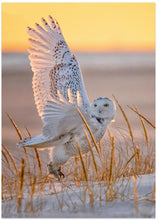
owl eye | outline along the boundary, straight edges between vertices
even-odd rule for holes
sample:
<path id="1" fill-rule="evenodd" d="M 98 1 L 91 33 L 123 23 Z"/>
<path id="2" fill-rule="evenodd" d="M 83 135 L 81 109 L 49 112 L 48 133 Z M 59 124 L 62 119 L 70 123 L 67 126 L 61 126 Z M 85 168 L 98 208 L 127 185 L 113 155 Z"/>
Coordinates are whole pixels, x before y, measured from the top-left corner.
<path id="1" fill-rule="evenodd" d="M 110 105 L 108 104 L 104 104 L 104 107 L 108 107 Z"/>
<path id="2" fill-rule="evenodd" d="M 97 104 L 94 104 L 94 107 L 97 107 Z"/>

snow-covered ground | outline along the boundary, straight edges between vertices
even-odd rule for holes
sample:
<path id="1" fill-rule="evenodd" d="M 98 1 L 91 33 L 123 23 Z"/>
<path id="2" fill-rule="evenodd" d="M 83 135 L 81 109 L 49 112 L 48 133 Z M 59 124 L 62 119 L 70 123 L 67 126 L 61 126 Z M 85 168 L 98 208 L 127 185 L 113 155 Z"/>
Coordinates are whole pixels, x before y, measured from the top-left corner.
<path id="1" fill-rule="evenodd" d="M 2 203 L 2 217 L 23 217 L 33 217 L 31 218 L 40 217 L 63 218 L 67 217 L 72 218 L 89 218 L 87 217 L 94 218 L 130 218 L 134 217 L 147 218 L 155 218 L 155 203 L 151 200 L 155 181 L 155 174 L 150 174 L 148 175 L 138 176 L 136 184 L 137 188 L 135 186 L 135 182 L 131 179 L 128 184 L 127 180 L 123 182 L 123 187 L 120 180 L 116 187 L 121 186 L 121 189 L 125 189 L 123 197 L 122 195 L 122 191 L 119 190 L 117 196 L 114 200 L 110 201 L 106 201 L 106 192 L 107 188 L 101 181 L 101 186 L 97 183 L 88 183 L 93 193 L 93 202 L 92 204 L 88 195 L 88 191 L 86 187 L 82 185 L 78 187 L 72 183 L 66 183 L 55 182 L 53 187 L 49 190 L 49 185 L 46 185 L 44 190 L 39 194 L 35 194 L 31 204 L 30 196 L 26 191 L 22 200 L 21 207 L 17 208 L 17 200 L 13 199 Z M 101 202 L 100 199 L 100 187 L 101 189 Z M 139 197 L 136 201 L 135 195 Z M 133 192 L 137 189 L 137 193 Z"/>

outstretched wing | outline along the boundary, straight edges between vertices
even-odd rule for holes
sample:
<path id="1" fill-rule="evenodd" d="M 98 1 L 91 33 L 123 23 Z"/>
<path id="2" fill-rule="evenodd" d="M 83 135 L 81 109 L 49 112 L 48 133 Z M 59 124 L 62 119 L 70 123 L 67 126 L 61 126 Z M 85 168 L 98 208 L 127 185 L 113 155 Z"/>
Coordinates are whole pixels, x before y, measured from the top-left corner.
<path id="1" fill-rule="evenodd" d="M 70 87 L 75 98 L 77 98 L 77 91 L 79 91 L 82 97 L 84 109 L 87 110 L 89 103 L 84 86 L 79 66 L 74 56 L 69 49 L 65 41 L 58 24 L 50 15 L 49 17 L 49 25 L 43 17 L 42 20 L 44 30 L 40 25 L 36 23 L 36 30 L 29 27 L 27 29 L 28 34 L 33 38 L 28 39 L 32 47 L 29 50 L 30 56 L 31 66 L 34 73 L 33 80 L 33 88 L 35 101 L 39 115 L 42 117 L 42 114 L 46 104 L 47 100 L 49 100 L 50 95 L 55 98 L 57 98 L 57 90 L 60 90 L 67 100 L 68 98 L 67 91 Z"/>
<path id="2" fill-rule="evenodd" d="M 47 101 L 47 103 L 45 107 L 45 110 L 43 110 L 43 119 L 44 125 L 42 133 L 43 133 L 44 137 L 45 137 L 54 141 L 57 141 L 61 139 L 65 139 L 66 138 L 68 140 L 78 133 L 81 130 L 84 123 L 75 107 L 75 105 L 69 102 L 63 100 L 63 101 L 58 100 L 52 98 L 51 100 Z M 81 107 L 80 110 L 88 122 L 89 120 L 90 122 L 90 117 L 88 113 L 86 113 Z"/>

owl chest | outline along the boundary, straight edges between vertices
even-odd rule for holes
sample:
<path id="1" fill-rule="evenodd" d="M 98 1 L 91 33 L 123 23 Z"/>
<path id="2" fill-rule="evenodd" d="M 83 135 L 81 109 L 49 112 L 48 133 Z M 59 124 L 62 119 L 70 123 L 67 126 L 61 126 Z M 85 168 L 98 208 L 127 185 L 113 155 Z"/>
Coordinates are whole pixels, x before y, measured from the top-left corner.
<path id="1" fill-rule="evenodd" d="M 90 149 L 89 144 L 87 140 L 87 138 L 84 132 L 83 133 L 82 131 L 80 135 L 75 137 L 77 140 L 81 149 L 82 154 L 83 153 L 87 153 L 89 150 Z M 91 130 L 96 141 L 97 142 L 99 142 L 102 138 L 106 130 L 106 125 L 105 127 L 99 126 L 93 126 L 91 129 Z M 75 140 L 76 139 L 72 139 L 70 142 L 66 143 L 66 150 L 68 154 L 72 156 L 73 155 L 78 155 L 78 150 Z M 87 130 L 87 133 L 92 146 L 95 146 L 91 143 L 93 143 L 92 139 L 90 135 Z"/>
<path id="2" fill-rule="evenodd" d="M 93 133 L 95 139 L 97 143 L 101 140 L 105 133 L 107 126 L 106 125 L 104 126 L 98 126 L 96 130 L 95 128 L 95 131 Z"/>

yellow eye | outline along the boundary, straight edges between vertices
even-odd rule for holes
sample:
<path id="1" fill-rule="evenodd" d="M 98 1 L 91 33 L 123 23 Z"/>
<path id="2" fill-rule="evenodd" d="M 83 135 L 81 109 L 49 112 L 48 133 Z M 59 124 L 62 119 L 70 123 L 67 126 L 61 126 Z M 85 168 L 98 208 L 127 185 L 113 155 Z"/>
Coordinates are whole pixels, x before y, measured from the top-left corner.
<path id="1" fill-rule="evenodd" d="M 94 104 L 94 107 L 97 107 L 97 104 Z"/>
<path id="2" fill-rule="evenodd" d="M 108 107 L 110 105 L 108 104 L 104 104 L 104 107 Z"/>

